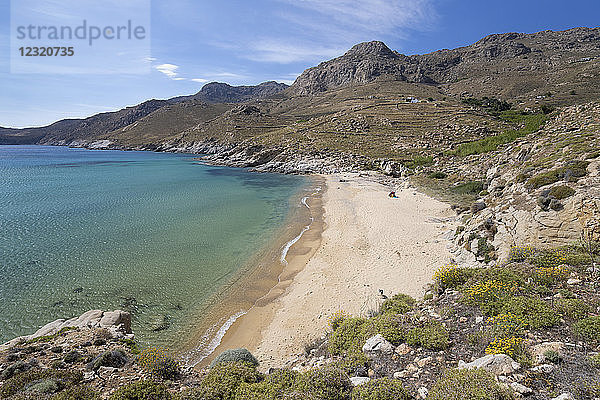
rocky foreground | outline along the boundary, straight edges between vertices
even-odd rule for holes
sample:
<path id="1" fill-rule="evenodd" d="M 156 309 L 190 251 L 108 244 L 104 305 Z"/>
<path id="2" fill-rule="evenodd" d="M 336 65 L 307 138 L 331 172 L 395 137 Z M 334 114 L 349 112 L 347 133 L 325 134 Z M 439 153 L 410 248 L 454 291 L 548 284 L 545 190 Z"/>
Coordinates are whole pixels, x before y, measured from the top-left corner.
<path id="1" fill-rule="evenodd" d="M 598 272 L 592 261 L 598 254 L 574 245 L 548 251 L 524 247 L 513 247 L 507 262 L 499 266 L 478 268 L 449 265 L 440 268 L 424 299 L 418 302 L 406 295 L 400 294 L 382 301 L 381 306 L 361 317 L 339 313 L 331 316 L 328 330 L 318 342 L 307 344 L 305 354 L 288 361 L 284 368 L 258 372 L 256 359 L 245 350 L 225 351 L 210 368 L 198 371 L 186 368 L 164 349 L 139 348 L 130 329 L 130 315 L 122 311 L 105 312 L 94 310 L 74 319 L 53 321 L 32 335 L 15 339 L 0 348 L 0 398 L 7 399 L 302 399 L 513 399 L 523 397 L 534 399 L 591 399 L 600 397 L 600 306 L 597 284 Z"/>

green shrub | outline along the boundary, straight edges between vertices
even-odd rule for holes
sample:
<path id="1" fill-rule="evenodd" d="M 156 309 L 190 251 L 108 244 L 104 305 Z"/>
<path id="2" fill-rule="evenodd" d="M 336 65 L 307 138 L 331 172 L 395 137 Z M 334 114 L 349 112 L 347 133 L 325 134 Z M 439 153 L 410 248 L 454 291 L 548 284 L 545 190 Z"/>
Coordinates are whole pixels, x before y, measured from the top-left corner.
<path id="1" fill-rule="evenodd" d="M 76 386 L 67 389 L 53 396 L 50 400 L 100 400 L 100 394 L 96 391 L 88 387 L 80 386 Z"/>
<path id="2" fill-rule="evenodd" d="M 455 193 L 464 195 L 469 194 L 477 194 L 483 190 L 484 186 L 483 182 L 477 181 L 471 181 L 455 186 L 451 187 L 451 191 Z"/>
<path id="3" fill-rule="evenodd" d="M 62 388 L 56 380 L 50 379 L 44 379 L 36 382 L 33 382 L 26 387 L 25 391 L 30 392 L 42 394 L 53 394 L 61 390 Z"/>
<path id="4" fill-rule="evenodd" d="M 562 167 L 539 174 L 531 178 L 527 181 L 526 186 L 531 189 L 535 189 L 560 181 L 558 180 L 572 181 L 576 181 L 577 179 L 586 175 L 589 162 L 585 161 L 569 161 Z"/>
<path id="5" fill-rule="evenodd" d="M 49 369 L 45 370 L 33 369 L 15 375 L 3 383 L 0 389 L 0 398 L 6 398 L 22 392 L 30 387 L 39 384 L 43 384 L 37 389 L 51 388 L 55 391 L 61 390 L 76 385 L 83 379 L 83 375 L 79 372 L 64 371 L 60 371 Z"/>
<path id="6" fill-rule="evenodd" d="M 275 400 L 280 399 L 294 387 L 299 376 L 297 372 L 286 369 L 280 369 L 266 376 L 264 380 L 258 383 L 247 383 L 243 382 L 238 389 L 235 398 L 237 400 Z"/>
<path id="7" fill-rule="evenodd" d="M 247 349 L 243 348 L 236 349 L 229 349 L 222 352 L 219 356 L 215 358 L 211 364 L 211 368 L 218 364 L 222 363 L 233 362 L 245 362 L 257 366 L 259 364 L 257 360 Z"/>
<path id="8" fill-rule="evenodd" d="M 516 296 L 508 299 L 502 306 L 502 312 L 506 314 L 513 314 L 522 319 L 528 328 L 537 329 L 550 327 L 556 325 L 560 319 L 560 315 L 542 300 L 536 297 Z"/>
<path id="9" fill-rule="evenodd" d="M 63 357 L 63 361 L 70 364 L 75 363 L 81 360 L 82 356 L 78 351 L 74 350 L 69 352 Z"/>
<path id="10" fill-rule="evenodd" d="M 429 175 L 429 178 L 434 179 L 445 179 L 447 176 L 448 175 L 442 172 L 434 172 Z"/>
<path id="11" fill-rule="evenodd" d="M 367 365 L 367 359 L 362 351 L 362 347 L 370 335 L 375 334 L 376 330 L 374 321 L 362 318 L 347 318 L 338 326 L 336 330 L 329 335 L 328 342 L 328 350 L 330 354 L 345 356 L 342 360 L 338 362 L 338 367 L 349 373 L 358 367 Z"/>
<path id="12" fill-rule="evenodd" d="M 519 129 L 510 129 L 496 135 L 486 137 L 482 139 L 458 145 L 456 149 L 448 154 L 464 157 L 470 155 L 484 153 L 497 150 L 499 146 L 512 142 L 518 138 L 525 136 L 538 130 L 543 123 L 547 120 L 547 116 L 540 114 L 525 114 L 513 111 L 505 111 L 500 114 L 502 119 L 510 122 L 522 124 Z"/>
<path id="13" fill-rule="evenodd" d="M 588 359 L 591 365 L 596 368 L 600 368 L 600 353 L 597 353 L 589 357 L 589 359 Z"/>
<path id="14" fill-rule="evenodd" d="M 326 368 L 314 369 L 302 374 L 296 383 L 295 388 L 298 392 L 311 399 L 318 400 L 346 400 L 350 399 L 352 388 L 352 384 L 347 374 L 343 371 L 337 368 L 325 367 Z"/>
<path id="15" fill-rule="evenodd" d="M 41 336 L 31 339 L 24 341 L 23 344 L 31 344 L 35 343 L 48 342 L 52 340 L 69 332 L 78 329 L 77 327 L 65 327 L 60 330 L 60 331 L 56 333 L 51 335 Z"/>
<path id="16" fill-rule="evenodd" d="M 572 329 L 575 334 L 580 338 L 587 343 L 596 345 L 600 343 L 600 316 L 595 316 L 593 317 L 589 317 L 581 320 L 572 325 Z"/>
<path id="17" fill-rule="evenodd" d="M 102 366 L 110 367 L 119 368 L 123 367 L 128 362 L 128 358 L 125 352 L 120 349 L 115 350 L 107 351 L 94 358 L 88 365 L 87 368 L 94 371 L 98 370 Z"/>
<path id="18" fill-rule="evenodd" d="M 355 375 L 358 369 L 362 369 L 361 370 L 368 366 L 369 361 L 360 348 L 356 350 L 350 351 L 342 358 L 336 360 L 328 365 L 339 369 L 350 375 Z"/>
<path id="19" fill-rule="evenodd" d="M 415 303 L 415 299 L 405 294 L 400 293 L 384 301 L 380 308 L 380 313 L 385 314 L 403 314 L 413 309 Z"/>
<path id="20" fill-rule="evenodd" d="M 449 345 L 449 335 L 447 329 L 442 324 L 433 320 L 422 323 L 422 326 L 414 327 L 408 331 L 406 339 L 407 343 L 413 346 L 418 346 L 432 350 L 445 350 Z"/>
<path id="21" fill-rule="evenodd" d="M 571 299 L 563 298 L 555 301 L 554 306 L 558 313 L 559 313 L 564 317 L 568 319 L 576 321 L 584 318 L 588 316 L 591 311 L 591 307 L 586 303 L 581 300 L 577 299 Z"/>
<path id="22" fill-rule="evenodd" d="M 241 361 L 243 362 L 226 362 L 220 363 L 212 367 L 201 383 L 200 387 L 189 392 L 184 398 L 188 399 L 209 400 L 233 400 L 239 386 L 243 383 L 256 383 L 260 381 L 262 377 L 260 373 L 256 371 L 256 366 L 250 363 Z"/>
<path id="23" fill-rule="evenodd" d="M 551 170 L 537 175 L 528 179 L 526 186 L 531 189 L 535 189 L 558 182 L 560 178 L 556 170 Z"/>
<path id="24" fill-rule="evenodd" d="M 415 155 L 413 158 L 405 162 L 404 164 L 407 168 L 414 169 L 423 166 L 423 167 L 431 165 L 434 163 L 433 158 L 434 157 L 430 156 Z"/>
<path id="25" fill-rule="evenodd" d="M 400 380 L 392 379 L 386 377 L 379 379 L 370 381 L 354 388 L 352 392 L 352 400 L 408 400 L 412 398 L 407 392 Z"/>
<path id="26" fill-rule="evenodd" d="M 2 380 L 6 380 L 19 373 L 27 371 L 37 365 L 34 363 L 26 362 L 19 360 L 5 368 L 0 375 Z"/>
<path id="27" fill-rule="evenodd" d="M 123 344 L 126 348 L 127 347 L 132 354 L 139 354 L 141 351 L 137 343 L 134 339 L 120 339 L 119 342 Z"/>
<path id="28" fill-rule="evenodd" d="M 510 390 L 499 385 L 496 381 L 493 375 L 481 369 L 476 369 L 472 370 L 449 370 L 436 383 L 432 388 L 427 397 L 428 400 L 462 400 L 466 399 L 481 400 L 513 400 L 514 397 Z"/>
<path id="29" fill-rule="evenodd" d="M 550 189 L 548 193 L 548 195 L 560 200 L 567 198 L 575 194 L 575 190 L 567 186 L 561 185 L 559 186 L 555 186 Z"/>
<path id="30" fill-rule="evenodd" d="M 547 350 L 543 355 L 545 360 L 550 361 L 548 362 L 553 363 L 555 364 L 561 362 L 562 360 L 558 352 L 551 350 Z"/>
<path id="31" fill-rule="evenodd" d="M 141 352 L 137 360 L 139 365 L 153 376 L 160 379 L 165 379 L 172 380 L 177 379 L 180 375 L 180 367 L 178 362 L 168 354 L 165 349 L 157 347 L 149 347 Z"/>
<path id="32" fill-rule="evenodd" d="M 167 388 L 163 385 L 149 380 L 145 380 L 125 385 L 119 388 L 110 398 L 110 400 L 170 400 L 174 398 L 167 390 Z"/>
<path id="33" fill-rule="evenodd" d="M 397 317 L 393 315 L 388 314 L 384 314 L 373 318 L 371 322 L 373 323 L 377 332 L 382 335 L 385 339 L 391 343 L 396 346 L 400 344 L 405 341 L 406 335 L 406 331 L 399 321 Z"/>
<path id="34" fill-rule="evenodd" d="M 577 296 L 573 292 L 567 289 L 562 288 L 558 290 L 558 295 L 559 293 L 561 297 L 565 299 L 573 299 Z"/>
<path id="35" fill-rule="evenodd" d="M 328 346 L 329 352 L 334 355 L 342 355 L 351 350 L 357 348 L 362 349 L 362 346 L 367 338 L 367 333 L 369 321 L 363 318 L 349 318 L 343 321 L 336 330 L 329 335 Z"/>

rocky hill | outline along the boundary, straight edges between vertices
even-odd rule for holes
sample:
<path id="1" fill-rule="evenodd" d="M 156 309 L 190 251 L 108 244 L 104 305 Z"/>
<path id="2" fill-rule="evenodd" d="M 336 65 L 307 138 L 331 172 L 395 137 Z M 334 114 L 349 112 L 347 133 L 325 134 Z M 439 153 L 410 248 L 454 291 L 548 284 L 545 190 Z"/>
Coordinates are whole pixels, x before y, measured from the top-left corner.
<path id="1" fill-rule="evenodd" d="M 0 128 L 0 144 L 41 144 L 70 145 L 80 143 L 91 143 L 98 137 L 114 131 L 134 125 L 140 119 L 164 107 L 186 102 L 186 106 L 192 107 L 199 104 L 204 110 L 211 107 L 205 103 L 238 103 L 274 95 L 285 89 L 287 85 L 274 82 L 267 82 L 254 86 L 231 86 L 224 83 L 212 82 L 204 86 L 198 93 L 188 96 L 181 96 L 165 100 L 149 100 L 135 106 L 129 107 L 113 112 L 100 113 L 84 119 L 64 119 L 45 127 L 20 129 Z M 178 116 L 173 115 L 170 121 L 178 121 Z M 227 107 L 217 107 L 221 112 Z M 195 118 L 194 114 L 190 114 L 187 118 Z M 177 130 L 176 126 L 168 128 Z M 140 138 L 140 143 L 145 139 Z"/>
<path id="2" fill-rule="evenodd" d="M 225 83 L 214 82 L 204 85 L 200 91 L 190 98 L 211 103 L 239 103 L 272 96 L 277 94 L 286 89 L 288 85 L 271 81 L 254 86 L 231 86 Z"/>
<path id="3" fill-rule="evenodd" d="M 471 134 L 494 136 L 506 128 L 506 123 L 463 103 L 464 99 L 488 97 L 500 98 L 521 109 L 535 109 L 585 103 L 598 98 L 600 59 L 600 28 L 577 28 L 560 32 L 546 31 L 533 34 L 510 33 L 491 35 L 469 46 L 422 55 L 406 56 L 391 50 L 382 42 L 369 42 L 356 45 L 341 57 L 325 62 L 302 73 L 290 88 L 271 81 L 255 86 L 234 87 L 221 83 L 206 84 L 198 94 L 165 100 L 153 100 L 115 112 L 99 114 L 82 120 L 63 120 L 46 127 L 16 130 L 1 128 L 0 144 L 36 143 L 117 148 L 130 148 L 179 151 L 216 151 L 233 149 L 275 152 L 296 154 L 301 159 L 334 157 L 333 165 L 345 158 L 344 168 L 354 168 L 358 159 L 388 158 L 401 162 L 432 156 L 445 146 L 452 146 L 476 138 Z M 283 155 L 265 170 L 311 172 L 314 168 L 302 169 L 303 162 Z M 256 166 L 256 157 L 268 163 L 273 158 L 248 152 L 251 165 Z M 240 112 L 234 107 L 235 103 L 245 103 Z M 293 164 L 290 168 L 276 167 L 286 162 Z"/>
<path id="4" fill-rule="evenodd" d="M 553 104 L 571 103 L 569 97 L 564 95 L 571 91 L 587 93 L 586 98 L 597 97 L 598 92 L 592 87 L 598 78 L 593 72 L 598 67 L 600 28 L 577 28 L 560 32 L 546 31 L 533 34 L 511 33 L 490 35 L 471 45 L 451 50 L 440 50 L 429 54 L 407 56 L 391 50 L 382 42 L 359 43 L 342 56 L 306 70 L 293 84 L 290 92 L 301 95 L 308 95 L 348 85 L 364 84 L 383 76 L 414 83 L 441 86 L 448 95 L 468 96 L 491 96 L 531 103 L 533 99 L 553 91 Z"/>

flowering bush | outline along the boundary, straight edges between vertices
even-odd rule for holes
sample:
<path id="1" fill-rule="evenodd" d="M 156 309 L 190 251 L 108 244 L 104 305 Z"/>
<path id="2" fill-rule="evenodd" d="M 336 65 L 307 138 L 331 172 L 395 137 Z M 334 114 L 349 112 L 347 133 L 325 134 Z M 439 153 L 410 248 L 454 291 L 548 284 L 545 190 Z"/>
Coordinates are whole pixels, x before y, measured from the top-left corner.
<path id="1" fill-rule="evenodd" d="M 506 313 L 504 314 L 500 314 L 494 317 L 489 318 L 487 322 L 489 328 L 494 336 L 500 337 L 504 337 L 521 335 L 525 329 L 526 323 L 523 319 L 516 315 L 512 313 Z"/>
<path id="2" fill-rule="evenodd" d="M 557 267 L 561 265 L 566 263 L 567 259 L 567 252 L 557 249 L 544 251 L 536 257 L 535 261 L 535 265 L 540 268 L 546 268 Z"/>
<path id="3" fill-rule="evenodd" d="M 516 337 L 498 337 L 493 340 L 488 346 L 485 350 L 486 354 L 505 354 L 515 359 L 518 353 L 522 352 L 523 340 L 522 338 Z"/>
<path id="4" fill-rule="evenodd" d="M 521 262 L 525 261 L 534 255 L 535 253 L 534 249 L 530 246 L 511 246 L 509 256 L 509 260 L 512 262 Z"/>
<path id="5" fill-rule="evenodd" d="M 541 267 L 537 268 L 533 277 L 535 281 L 541 284 L 548 286 L 567 279 L 569 273 L 569 269 L 563 265 L 559 265 L 557 266 Z"/>
<path id="6" fill-rule="evenodd" d="M 495 279 L 489 279 L 482 282 L 478 282 L 468 288 L 464 292 L 466 301 L 471 304 L 481 306 L 485 306 L 491 303 L 499 301 L 513 294 L 517 291 L 517 284 L 513 282 L 505 282 Z"/>
<path id="7" fill-rule="evenodd" d="M 177 361 L 168 354 L 167 350 L 159 347 L 150 347 L 143 350 L 138 357 L 138 364 L 143 368 L 154 376 L 163 379 L 176 379 L 180 373 L 180 367 Z"/>
<path id="8" fill-rule="evenodd" d="M 328 322 L 331 329 L 334 331 L 342 324 L 344 320 L 350 318 L 350 314 L 342 310 L 339 310 L 334 313 L 328 318 Z"/>
<path id="9" fill-rule="evenodd" d="M 436 284 L 441 291 L 448 288 L 456 288 L 463 284 L 474 274 L 475 270 L 468 268 L 461 268 L 453 264 L 448 264 L 438 269 L 434 274 L 434 280 Z"/>

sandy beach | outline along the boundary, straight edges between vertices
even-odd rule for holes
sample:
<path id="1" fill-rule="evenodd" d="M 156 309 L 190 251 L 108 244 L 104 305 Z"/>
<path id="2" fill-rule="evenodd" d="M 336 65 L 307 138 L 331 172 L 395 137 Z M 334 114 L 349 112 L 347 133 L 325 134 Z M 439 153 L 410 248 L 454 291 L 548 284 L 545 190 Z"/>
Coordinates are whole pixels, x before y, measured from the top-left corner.
<path id="1" fill-rule="evenodd" d="M 313 211 L 322 214 L 323 222 L 316 220 L 314 228 L 306 232 L 302 239 L 291 247 L 288 256 L 289 263 L 275 288 L 232 326 L 214 355 L 227 348 L 245 347 L 251 350 L 261 362 L 262 368 L 280 366 L 294 355 L 302 353 L 305 344 L 323 335 L 327 327 L 329 315 L 341 310 L 354 315 L 365 315 L 369 310 L 376 309 L 381 301 L 380 289 L 388 296 L 401 292 L 416 297 L 421 297 L 435 270 L 450 260 L 443 234 L 453 228 L 454 212 L 446 205 L 410 188 L 379 184 L 378 177 L 353 174 L 325 176 L 326 189 L 321 200 L 323 205 L 308 203 Z M 387 197 L 390 190 L 395 190 L 398 198 Z"/>

